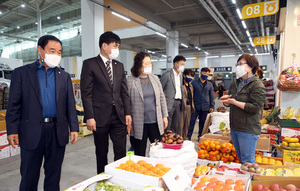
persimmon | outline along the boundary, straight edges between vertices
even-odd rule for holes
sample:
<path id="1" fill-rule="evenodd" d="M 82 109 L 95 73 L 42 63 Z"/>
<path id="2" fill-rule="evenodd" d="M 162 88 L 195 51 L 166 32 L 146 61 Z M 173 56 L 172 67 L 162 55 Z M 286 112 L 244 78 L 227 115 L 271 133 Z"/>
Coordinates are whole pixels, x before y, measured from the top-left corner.
<path id="1" fill-rule="evenodd" d="M 212 182 L 211 182 L 207 184 L 206 187 L 213 188 L 216 184 Z"/>
<path id="2" fill-rule="evenodd" d="M 224 186 L 223 184 L 223 189 L 232 190 L 232 188 L 231 184 L 225 184 Z"/>
<path id="3" fill-rule="evenodd" d="M 230 185 L 234 184 L 234 181 L 231 179 L 226 179 L 225 182 L 225 184 L 229 184 Z"/>
<path id="4" fill-rule="evenodd" d="M 210 178 L 209 181 L 209 182 L 214 183 L 215 183 L 219 180 L 218 179 L 213 177 L 214 178 Z"/>
<path id="5" fill-rule="evenodd" d="M 126 161 L 126 164 L 129 166 L 133 166 L 131 165 L 135 164 L 135 162 L 131 160 L 127 160 L 129 161 Z"/>
<path id="6" fill-rule="evenodd" d="M 149 169 L 153 167 L 153 165 L 149 163 L 144 164 L 146 165 L 142 165 L 146 168 Z"/>
<path id="7" fill-rule="evenodd" d="M 234 191 L 243 191 L 243 186 L 241 185 L 235 185 L 234 187 Z"/>
<path id="8" fill-rule="evenodd" d="M 216 183 L 217 185 L 221 185 L 222 186 L 226 184 L 222 181 L 217 181 Z"/>
<path id="9" fill-rule="evenodd" d="M 244 181 L 240 180 L 236 180 L 235 183 L 237 185 L 245 186 L 243 185 L 245 185 Z"/>
<path id="10" fill-rule="evenodd" d="M 213 191 L 221 191 L 223 187 L 220 185 L 216 185 L 213 187 Z"/>
<path id="11" fill-rule="evenodd" d="M 206 187 L 202 190 L 205 191 L 212 191 L 212 188 Z"/>
<path id="12" fill-rule="evenodd" d="M 156 164 L 155 167 L 159 169 L 161 169 L 165 167 L 163 164 Z"/>
<path id="13" fill-rule="evenodd" d="M 141 160 L 136 163 L 140 164 L 142 166 L 146 164 L 146 161 L 142 160 Z"/>
<path id="14" fill-rule="evenodd" d="M 203 177 L 199 180 L 202 182 L 208 182 L 209 180 L 210 179 L 206 176 Z"/>

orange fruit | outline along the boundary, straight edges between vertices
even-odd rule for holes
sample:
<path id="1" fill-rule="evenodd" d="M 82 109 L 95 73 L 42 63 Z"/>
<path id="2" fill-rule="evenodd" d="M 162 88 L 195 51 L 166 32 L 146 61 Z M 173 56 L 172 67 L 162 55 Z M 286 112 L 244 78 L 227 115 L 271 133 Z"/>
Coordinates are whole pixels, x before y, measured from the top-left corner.
<path id="1" fill-rule="evenodd" d="M 139 170 L 143 175 L 147 170 L 147 168 L 141 166 Z"/>
<path id="2" fill-rule="evenodd" d="M 171 168 L 165 167 L 161 169 L 163 171 L 167 173 L 170 169 Z"/>
<path id="3" fill-rule="evenodd" d="M 209 180 L 210 179 L 206 176 L 203 177 L 199 180 L 202 182 L 208 182 Z"/>
<path id="4" fill-rule="evenodd" d="M 237 185 L 245 186 L 243 185 L 245 185 L 244 181 L 240 180 L 236 180 L 235 183 Z"/>
<path id="5" fill-rule="evenodd" d="M 241 185 L 235 185 L 234 188 L 235 191 L 243 191 L 243 186 Z"/>
<path id="6" fill-rule="evenodd" d="M 121 163 L 119 167 L 123 169 L 124 170 L 127 166 L 128 168 L 128 165 L 124 163 L 122 163 L 122 165 Z"/>
<path id="7" fill-rule="evenodd" d="M 217 180 L 216 185 L 221 185 L 222 186 L 226 184 L 222 181 L 218 181 Z"/>
<path id="8" fill-rule="evenodd" d="M 197 186 L 201 188 L 204 187 L 205 187 L 206 183 L 205 185 L 205 182 L 199 182 L 198 181 Z"/>
<path id="9" fill-rule="evenodd" d="M 141 160 L 136 163 L 140 164 L 142 166 L 146 164 L 146 161 L 142 160 Z"/>
<path id="10" fill-rule="evenodd" d="M 155 167 L 159 169 L 161 169 L 165 167 L 163 164 L 156 164 Z"/>
<path id="11" fill-rule="evenodd" d="M 215 183 L 219 180 L 216 178 L 210 178 L 209 182 L 214 183 Z"/>
<path id="12" fill-rule="evenodd" d="M 156 173 L 160 176 L 166 175 L 165 174 L 167 173 L 161 170 Z"/>
<path id="13" fill-rule="evenodd" d="M 195 188 L 194 186 L 194 190 L 199 191 L 201 190 L 201 187 L 196 186 Z"/>
<path id="14" fill-rule="evenodd" d="M 135 170 L 130 166 L 128 166 L 123 169 L 127 171 L 133 172 Z"/>
<path id="15" fill-rule="evenodd" d="M 213 191 L 221 191 L 223 187 L 220 185 L 216 185 L 213 187 Z"/>
<path id="16" fill-rule="evenodd" d="M 120 167 L 114 167 L 117 169 L 124 170 Z"/>
<path id="17" fill-rule="evenodd" d="M 148 169 L 152 168 L 154 166 L 152 164 L 148 163 L 147 163 L 143 166 L 146 167 Z"/>
<path id="18" fill-rule="evenodd" d="M 206 187 L 213 188 L 216 184 L 211 182 L 207 184 Z"/>
<path id="19" fill-rule="evenodd" d="M 230 185 L 234 184 L 234 181 L 231 179 L 226 179 L 225 182 L 225 184 L 229 184 Z"/>
<path id="20" fill-rule="evenodd" d="M 140 169 L 141 165 L 137 163 L 133 164 L 132 167 L 136 170 Z"/>
<path id="21" fill-rule="evenodd" d="M 196 178 L 192 178 L 191 186 L 192 185 L 198 180 Z"/>
<path id="22" fill-rule="evenodd" d="M 126 164 L 129 166 L 133 166 L 131 165 L 135 164 L 135 162 L 131 160 L 127 160 L 129 161 L 126 161 Z"/>
<path id="23" fill-rule="evenodd" d="M 205 191 L 212 191 L 212 188 L 206 187 L 202 190 Z"/>
<path id="24" fill-rule="evenodd" d="M 150 167 L 152 168 L 148 169 L 156 174 L 161 170 L 155 167 Z"/>
<path id="25" fill-rule="evenodd" d="M 223 184 L 223 189 L 232 190 L 232 186 L 229 184 L 225 184 L 224 186 Z"/>
<path id="26" fill-rule="evenodd" d="M 154 176 L 154 172 L 152 171 L 147 171 L 144 173 L 145 175 Z"/>

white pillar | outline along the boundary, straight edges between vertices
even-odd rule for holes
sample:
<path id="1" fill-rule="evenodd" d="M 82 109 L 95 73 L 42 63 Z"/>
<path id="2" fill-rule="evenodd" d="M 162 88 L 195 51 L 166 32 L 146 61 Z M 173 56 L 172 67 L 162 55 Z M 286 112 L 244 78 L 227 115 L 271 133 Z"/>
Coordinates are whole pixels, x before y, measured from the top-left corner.
<path id="1" fill-rule="evenodd" d="M 94 3 L 89 0 L 81 0 L 81 10 L 82 32 L 82 60 L 84 60 L 91 57 L 97 56 L 100 52 L 99 43 L 99 39 L 100 35 L 104 32 L 104 11 L 103 7 Z M 98 0 L 102 3 L 103 3 L 103 0 Z"/>
<path id="2" fill-rule="evenodd" d="M 38 1 L 36 1 L 37 16 L 37 31 L 38 37 L 39 39 L 42 35 L 42 25 L 41 16 L 41 12 Z"/>
<path id="3" fill-rule="evenodd" d="M 204 57 L 200 57 L 199 60 L 199 70 L 200 72 L 201 68 L 206 67 L 208 67 L 207 57 L 206 56 Z"/>
<path id="4" fill-rule="evenodd" d="M 119 58 L 116 59 L 120 60 L 123 63 L 124 67 L 124 69 L 127 73 L 126 77 L 127 76 L 131 76 L 131 69 L 133 65 L 133 52 L 128 50 L 120 50 Z"/>
<path id="5" fill-rule="evenodd" d="M 173 66 L 173 59 L 174 59 L 177 54 L 178 56 L 179 50 L 179 42 L 178 44 L 179 35 L 178 31 L 169 31 L 168 30 L 167 35 L 169 38 L 166 39 L 166 52 L 168 57 L 170 56 L 172 61 L 166 64 L 166 69 L 172 68 Z"/>

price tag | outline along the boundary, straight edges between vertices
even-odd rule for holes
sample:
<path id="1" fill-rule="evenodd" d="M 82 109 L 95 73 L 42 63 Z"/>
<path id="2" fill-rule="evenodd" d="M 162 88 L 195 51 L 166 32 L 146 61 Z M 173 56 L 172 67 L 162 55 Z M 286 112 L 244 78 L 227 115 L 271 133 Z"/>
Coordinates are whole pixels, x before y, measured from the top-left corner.
<path id="1" fill-rule="evenodd" d="M 254 38 L 254 45 L 261 45 L 274 44 L 276 41 L 276 36 L 274 35 L 272 36 L 266 36 L 258 37 Z"/>
<path id="2" fill-rule="evenodd" d="M 268 1 L 259 3 L 251 4 L 244 6 L 242 10 L 242 19 L 245 19 L 259 17 L 263 16 L 272 15 L 277 13 L 279 9 L 279 0 L 275 0 L 271 1 Z"/>

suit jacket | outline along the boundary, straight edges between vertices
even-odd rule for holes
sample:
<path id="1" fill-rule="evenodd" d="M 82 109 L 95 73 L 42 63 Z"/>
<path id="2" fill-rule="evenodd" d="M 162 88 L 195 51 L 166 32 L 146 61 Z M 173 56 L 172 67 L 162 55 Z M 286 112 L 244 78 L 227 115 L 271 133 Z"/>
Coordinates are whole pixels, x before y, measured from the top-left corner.
<path id="1" fill-rule="evenodd" d="M 126 124 L 125 119 L 125 115 L 130 115 L 130 102 L 126 80 L 126 76 L 124 70 L 123 64 L 115 60 L 112 60 L 113 74 L 113 85 L 111 85 L 107 71 L 102 59 L 99 54 L 98 56 L 85 60 L 83 63 L 80 86 L 84 110 L 85 120 L 93 118 L 96 120 L 96 126 L 101 127 L 105 125 L 108 121 L 110 117 L 114 104 L 119 117 L 122 123 Z"/>
<path id="2" fill-rule="evenodd" d="M 10 88 L 9 98 L 6 117 L 7 134 L 19 134 L 19 143 L 22 148 L 32 150 L 36 148 L 39 144 L 42 132 L 43 106 L 37 70 L 36 61 L 34 63 L 17 68 L 13 72 Z M 56 130 L 58 141 L 61 146 L 65 146 L 69 141 L 69 127 L 71 132 L 79 132 L 78 120 L 75 105 L 72 82 L 69 74 L 59 68 L 55 68 L 55 79 L 57 114 Z"/>
<path id="3" fill-rule="evenodd" d="M 160 79 L 165 96 L 167 104 L 167 108 L 169 112 L 172 108 L 174 102 L 176 91 L 175 85 L 175 81 L 173 69 L 171 69 L 162 74 L 162 75 Z M 182 75 L 180 75 L 180 81 L 182 84 Z M 181 93 L 183 93 L 182 86 L 180 86 L 181 88 Z"/>
<path id="4" fill-rule="evenodd" d="M 199 78 L 198 80 L 193 80 L 192 83 L 194 91 L 193 99 L 196 110 L 201 111 L 209 111 L 210 108 L 214 109 L 214 104 L 215 106 L 214 99 L 214 91 L 212 83 L 209 81 L 207 81 L 207 83 L 204 88 L 203 85 Z"/>
<path id="5" fill-rule="evenodd" d="M 192 96 L 192 100 L 191 111 L 189 107 L 188 109 L 186 108 L 187 104 L 186 103 L 188 99 L 188 93 L 187 88 L 185 84 L 181 85 L 183 86 L 183 100 L 181 110 L 184 111 L 194 112 L 195 110 L 193 98 L 193 87 L 190 82 L 190 87 Z"/>
<path id="6" fill-rule="evenodd" d="M 130 98 L 132 118 L 134 120 L 132 121 L 133 127 L 134 137 L 141 140 L 143 136 L 144 118 L 144 98 L 140 80 L 139 77 L 135 77 L 131 76 L 132 77 L 127 78 L 128 90 Z M 157 121 L 159 129 L 161 136 L 164 132 L 163 122 L 162 118 L 164 117 L 168 117 L 168 112 L 164 93 L 160 82 L 158 77 L 156 75 L 150 74 L 149 75 L 149 79 L 151 83 L 155 94 L 156 106 L 156 111 Z"/>

